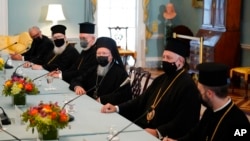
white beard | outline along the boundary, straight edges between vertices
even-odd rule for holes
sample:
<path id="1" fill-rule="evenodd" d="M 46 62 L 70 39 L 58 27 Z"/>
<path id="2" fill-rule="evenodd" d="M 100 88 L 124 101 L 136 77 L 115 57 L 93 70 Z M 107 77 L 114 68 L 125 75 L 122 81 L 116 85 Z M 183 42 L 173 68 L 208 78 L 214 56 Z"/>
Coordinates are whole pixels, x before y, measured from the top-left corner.
<path id="1" fill-rule="evenodd" d="M 105 76 L 106 74 L 109 70 L 110 62 L 109 64 L 104 67 L 103 67 L 100 65 L 98 65 L 97 71 L 97 75 L 100 76 Z"/>
<path id="2" fill-rule="evenodd" d="M 65 44 L 60 47 L 58 47 L 54 46 L 54 50 L 53 50 L 56 55 L 62 54 L 65 49 L 67 45 L 68 44 Z"/>

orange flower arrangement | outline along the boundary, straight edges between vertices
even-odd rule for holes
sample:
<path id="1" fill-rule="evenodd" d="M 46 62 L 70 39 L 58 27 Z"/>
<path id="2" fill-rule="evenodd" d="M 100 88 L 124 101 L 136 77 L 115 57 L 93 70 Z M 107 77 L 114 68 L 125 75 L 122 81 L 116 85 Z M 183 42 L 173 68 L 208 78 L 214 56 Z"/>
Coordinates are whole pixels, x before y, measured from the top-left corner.
<path id="1" fill-rule="evenodd" d="M 6 81 L 5 80 L 4 87 L 2 93 L 3 95 L 8 96 L 13 96 L 19 94 L 37 94 L 39 93 L 38 89 L 32 81 L 32 80 L 26 77 L 22 77 L 14 76 L 12 78 Z"/>
<path id="2" fill-rule="evenodd" d="M 69 117 L 65 109 L 61 109 L 57 102 L 56 103 L 52 103 L 46 104 L 41 102 L 38 106 L 30 107 L 27 111 L 22 114 L 22 120 L 25 122 L 29 122 L 29 126 L 28 124 L 27 129 L 32 128 L 32 132 L 34 132 L 34 128 L 36 127 L 36 128 L 39 133 L 46 134 L 52 129 L 61 129 L 65 128 L 68 124 Z"/>

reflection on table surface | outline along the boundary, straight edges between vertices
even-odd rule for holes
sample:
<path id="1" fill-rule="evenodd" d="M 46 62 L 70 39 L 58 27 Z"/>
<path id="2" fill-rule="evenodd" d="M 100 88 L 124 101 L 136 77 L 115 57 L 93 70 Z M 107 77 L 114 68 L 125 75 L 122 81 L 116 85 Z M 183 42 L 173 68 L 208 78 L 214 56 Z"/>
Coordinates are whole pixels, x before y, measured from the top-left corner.
<path id="1" fill-rule="evenodd" d="M 116 113 L 106 114 L 100 112 L 102 105 L 88 96 L 87 95 L 83 95 L 71 103 L 74 104 L 74 112 L 70 114 L 75 117 L 75 120 L 69 123 L 68 127 L 63 129 L 59 130 L 59 139 L 64 141 L 73 140 L 89 141 L 93 140 L 106 140 L 109 133 L 110 127 L 112 127 L 119 131 L 132 122 L 128 120 Z M 59 79 L 54 79 L 52 84 L 56 89 L 52 91 L 45 91 L 44 88 L 48 87 L 45 76 L 35 80 L 41 83 L 39 87 L 38 86 L 40 93 L 37 95 L 27 95 L 26 105 L 21 107 L 16 107 L 12 105 L 12 98 L 0 95 L 0 106 L 4 108 L 5 111 L 13 123 L 10 125 L 3 125 L 4 129 L 13 134 L 19 138 L 23 140 L 37 140 L 37 131 L 33 135 L 31 129 L 26 131 L 27 124 L 22 123 L 19 115 L 28 108 L 32 106 L 36 105 L 42 101 L 45 102 L 57 102 L 62 107 L 64 106 L 65 102 L 77 96 L 77 95 L 67 87 L 70 85 Z M 118 136 L 122 140 L 127 140 L 131 141 L 136 140 L 144 140 L 153 141 L 159 140 L 147 133 L 137 125 L 133 124 L 122 133 Z M 47 73 L 47 71 L 43 70 L 32 70 L 29 68 L 22 68 L 22 72 L 32 79 Z M 6 71 L 6 78 L 9 79 L 11 75 L 15 70 L 15 68 L 23 62 L 13 61 L 14 69 L 10 69 Z M 13 140 L 13 138 L 7 134 L 0 131 L 0 140 Z M 3 84 L 5 80 L 1 79 L 0 83 Z M 66 104 L 65 108 L 67 109 L 70 107 Z"/>

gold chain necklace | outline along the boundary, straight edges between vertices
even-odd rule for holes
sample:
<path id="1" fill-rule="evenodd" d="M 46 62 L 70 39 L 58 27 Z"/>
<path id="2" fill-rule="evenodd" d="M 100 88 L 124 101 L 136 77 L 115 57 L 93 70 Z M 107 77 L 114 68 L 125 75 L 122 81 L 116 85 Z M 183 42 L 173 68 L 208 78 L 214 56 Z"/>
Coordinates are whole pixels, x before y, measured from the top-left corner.
<path id="1" fill-rule="evenodd" d="M 82 63 L 83 59 L 82 57 L 81 60 L 77 68 L 78 71 Z"/>
<path id="2" fill-rule="evenodd" d="M 211 141 L 212 141 L 215 135 L 220 124 L 224 118 L 226 114 L 230 111 L 234 104 L 233 101 L 231 105 L 232 106 L 230 106 L 220 119 L 217 125 L 216 126 L 215 130 L 214 131 L 210 140 Z M 206 141 L 208 140 L 208 135 L 206 138 Z"/>
<path id="3" fill-rule="evenodd" d="M 57 56 L 58 55 L 54 55 L 53 58 L 46 64 L 50 64 Z"/>
<path id="4" fill-rule="evenodd" d="M 159 103 L 162 99 L 163 97 L 169 89 L 173 84 L 178 77 L 183 73 L 185 69 L 183 69 L 171 82 L 169 86 L 167 88 L 163 93 L 160 98 L 158 98 L 161 92 L 162 87 L 161 89 L 160 87 L 160 90 L 159 90 L 155 99 L 152 105 L 151 106 L 152 110 L 148 113 L 147 114 L 147 119 L 148 123 L 154 118 L 155 114 L 155 109 Z"/>
<path id="5" fill-rule="evenodd" d="M 47 64 L 50 64 L 59 54 L 55 54 L 52 59 L 51 58 Z M 66 46 L 67 47 L 69 43 L 67 43 Z M 65 47 L 65 49 L 66 49 L 66 48 Z"/>

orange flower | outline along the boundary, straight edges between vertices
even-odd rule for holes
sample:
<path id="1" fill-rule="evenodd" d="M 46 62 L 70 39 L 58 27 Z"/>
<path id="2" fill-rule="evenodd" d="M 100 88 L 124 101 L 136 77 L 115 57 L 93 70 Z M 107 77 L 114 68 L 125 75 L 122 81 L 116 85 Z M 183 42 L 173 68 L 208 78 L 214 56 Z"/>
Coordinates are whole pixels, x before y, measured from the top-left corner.
<path id="1" fill-rule="evenodd" d="M 6 86 L 4 87 L 11 87 L 12 85 L 12 81 L 11 80 L 7 80 L 4 85 Z"/>
<path id="2" fill-rule="evenodd" d="M 37 109 L 34 109 L 30 110 L 29 114 L 32 116 L 34 116 L 38 114 L 38 110 Z"/>
<path id="3" fill-rule="evenodd" d="M 51 115 L 51 119 L 56 119 L 57 115 L 57 113 L 56 112 L 52 112 Z"/>
<path id="4" fill-rule="evenodd" d="M 60 114 L 60 122 L 67 122 L 68 120 L 68 116 L 65 114 Z"/>
<path id="5" fill-rule="evenodd" d="M 31 83 L 27 83 L 25 86 L 25 90 L 29 92 L 31 92 L 33 88 L 33 84 Z"/>
<path id="6" fill-rule="evenodd" d="M 49 113 L 53 111 L 52 110 L 50 106 L 51 105 L 44 104 L 43 107 L 42 111 L 47 112 L 45 113 Z"/>

